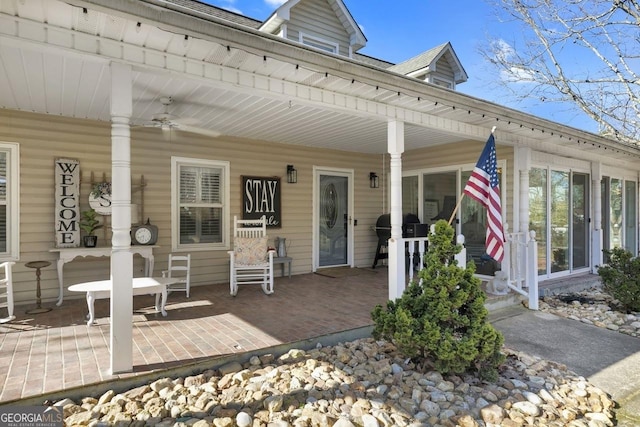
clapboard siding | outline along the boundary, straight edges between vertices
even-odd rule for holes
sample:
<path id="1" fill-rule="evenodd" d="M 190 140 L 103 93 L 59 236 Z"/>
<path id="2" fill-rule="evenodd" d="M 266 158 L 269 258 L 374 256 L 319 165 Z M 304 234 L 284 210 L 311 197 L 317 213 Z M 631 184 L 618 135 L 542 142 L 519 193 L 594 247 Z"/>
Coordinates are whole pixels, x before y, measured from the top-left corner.
<path id="1" fill-rule="evenodd" d="M 166 140 L 158 129 L 132 128 L 131 146 L 132 203 L 141 204 L 140 193 L 135 186 L 143 174 L 147 184 L 144 191 L 144 220 L 148 218 L 159 228 L 158 249 L 154 250 L 156 276 L 167 266 L 167 256 L 171 249 L 171 156 L 230 161 L 230 215 L 241 215 L 241 175 L 281 176 L 282 229 L 269 229 L 269 238 L 286 237 L 293 260 L 292 271 L 295 275 L 312 271 L 313 166 L 354 170 L 355 219 L 359 220 L 355 232 L 355 266 L 369 266 L 373 258 L 376 240 L 372 227 L 382 207 L 382 188 L 369 189 L 369 172 L 374 171 L 381 175 L 382 155 L 346 155 L 341 151 L 312 149 L 307 147 L 223 138 L 214 139 L 178 132 Z M 55 246 L 53 227 L 54 203 L 54 158 L 71 158 L 80 160 L 81 176 L 81 210 L 88 209 L 91 173 L 101 182 L 103 174 L 111 180 L 111 151 L 110 124 L 99 122 L 0 110 L 0 140 L 20 143 L 21 189 L 21 256 L 14 269 L 15 298 L 17 303 L 33 302 L 35 298 L 34 271 L 23 266 L 26 261 L 49 260 L 53 265 L 42 270 L 42 300 L 50 302 L 58 297 L 58 285 L 55 264 L 58 255 L 49 251 Z M 229 264 L 227 250 L 192 252 L 192 280 L 194 286 L 215 283 L 228 283 Z M 64 267 L 65 286 L 84 281 L 109 278 L 109 258 L 78 258 Z M 294 164 L 298 172 L 298 184 L 286 184 L 286 164 Z M 97 230 L 100 246 L 110 244 L 110 230 Z M 142 275 L 144 264 L 142 257 L 134 256 L 134 276 Z M 80 298 L 79 294 L 65 294 L 65 298 Z"/>
<path id="2" fill-rule="evenodd" d="M 443 56 L 439 58 L 436 64 L 435 71 L 430 74 L 432 77 L 439 78 L 448 82 L 454 83 L 455 77 L 454 72 L 448 60 Z"/>
<path id="3" fill-rule="evenodd" d="M 291 9 L 290 20 L 287 25 L 287 38 L 295 41 L 299 41 L 300 32 L 320 38 L 324 40 L 333 42 L 338 44 L 340 55 L 348 56 L 349 52 L 350 40 L 349 35 L 331 7 L 326 0 L 314 0 L 316 1 L 302 2 L 298 4 Z"/>

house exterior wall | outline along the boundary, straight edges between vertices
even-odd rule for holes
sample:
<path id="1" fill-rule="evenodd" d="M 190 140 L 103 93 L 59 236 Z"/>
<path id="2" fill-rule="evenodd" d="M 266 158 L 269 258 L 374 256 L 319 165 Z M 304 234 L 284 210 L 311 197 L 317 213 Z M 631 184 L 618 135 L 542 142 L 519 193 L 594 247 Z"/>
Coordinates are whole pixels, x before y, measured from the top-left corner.
<path id="1" fill-rule="evenodd" d="M 339 47 L 339 54 L 345 56 L 349 56 L 350 38 L 344 27 L 337 17 L 335 13 L 326 0 L 314 0 L 299 3 L 291 9 L 290 20 L 287 25 L 287 38 L 294 41 L 299 41 L 300 32 L 331 42 L 337 43 Z"/>
<path id="2" fill-rule="evenodd" d="M 292 269 L 293 275 L 312 272 L 312 204 L 313 166 L 349 169 L 354 172 L 354 214 L 359 223 L 354 229 L 354 262 L 356 266 L 370 266 L 374 256 L 377 239 L 372 227 L 382 210 L 383 188 L 372 189 L 369 185 L 369 172 L 381 170 L 382 155 L 352 155 L 338 150 L 323 150 L 300 146 L 221 138 L 213 139 L 178 132 L 169 140 L 163 138 L 160 130 L 147 128 L 133 128 L 131 134 L 131 162 L 132 184 L 138 183 L 142 174 L 147 184 L 144 190 L 144 222 L 147 218 L 159 228 L 158 248 L 154 250 L 156 275 L 166 268 L 168 255 L 171 251 L 171 156 L 228 161 L 230 164 L 230 221 L 236 215 L 241 216 L 242 187 L 241 175 L 281 177 L 282 228 L 268 230 L 269 238 L 285 237 L 289 246 L 289 256 L 293 257 Z M 55 247 L 54 224 L 54 159 L 59 158 L 79 159 L 82 179 L 80 201 L 80 210 L 89 209 L 90 173 L 94 172 L 96 180 L 101 181 L 103 172 L 109 178 L 111 174 L 111 151 L 110 124 L 101 122 L 4 110 L 0 110 L 0 141 L 20 143 L 21 191 L 20 213 L 21 231 L 21 257 L 14 267 L 14 294 L 17 305 L 35 302 L 35 272 L 23 266 L 26 261 L 48 260 L 53 264 L 41 271 L 42 301 L 53 301 L 59 296 L 55 263 L 58 254 L 49 251 Z M 226 250 L 192 252 L 192 286 L 228 282 L 229 260 Z M 77 258 L 64 266 L 64 288 L 74 283 L 109 278 L 109 258 Z M 298 172 L 298 181 L 295 185 L 286 183 L 286 164 L 293 164 Z M 134 255 L 134 277 L 143 275 L 143 258 Z M 100 229 L 98 246 L 110 246 L 110 237 L 108 231 Z M 140 204 L 140 191 L 132 190 L 132 203 Z M 74 294 L 66 294 L 65 298 L 80 297 Z"/>

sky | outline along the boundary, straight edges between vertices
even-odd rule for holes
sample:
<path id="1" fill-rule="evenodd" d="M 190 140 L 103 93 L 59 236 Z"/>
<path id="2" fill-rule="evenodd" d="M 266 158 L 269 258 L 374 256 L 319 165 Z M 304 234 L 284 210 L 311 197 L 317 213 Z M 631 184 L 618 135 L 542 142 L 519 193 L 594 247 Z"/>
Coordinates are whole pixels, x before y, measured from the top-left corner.
<path id="1" fill-rule="evenodd" d="M 347 7 L 367 38 L 367 44 L 359 53 L 395 63 L 402 62 L 443 43 L 450 42 L 468 76 L 468 81 L 455 87 L 457 91 L 573 127 L 597 133 L 597 125 L 582 113 L 562 104 L 532 100 L 521 102 L 511 99 L 494 84 L 501 77 L 486 61 L 479 52 L 480 47 L 487 44 L 490 38 L 501 38 L 511 43 L 516 42 L 523 31 L 521 24 L 500 21 L 486 0 L 451 0 L 447 1 L 427 0 L 343 0 Z M 245 16 L 263 21 L 271 15 L 285 0 L 206 0 L 205 2 Z M 579 58 L 567 58 L 571 61 L 579 61 Z"/>

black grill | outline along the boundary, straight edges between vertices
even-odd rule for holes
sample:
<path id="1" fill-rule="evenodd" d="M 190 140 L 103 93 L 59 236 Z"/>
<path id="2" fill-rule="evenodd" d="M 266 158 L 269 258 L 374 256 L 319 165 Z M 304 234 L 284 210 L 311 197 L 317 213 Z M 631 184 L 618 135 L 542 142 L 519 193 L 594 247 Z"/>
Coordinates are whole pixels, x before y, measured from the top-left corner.
<path id="1" fill-rule="evenodd" d="M 376 268 L 377 262 L 381 259 L 386 259 L 388 254 L 382 252 L 382 249 L 388 246 L 388 241 L 391 236 L 390 214 L 383 214 L 377 219 L 375 228 L 378 239 L 376 252 L 372 268 Z M 403 238 L 412 237 L 426 237 L 428 234 L 428 224 L 421 224 L 419 218 L 414 214 L 403 214 L 402 234 Z"/>

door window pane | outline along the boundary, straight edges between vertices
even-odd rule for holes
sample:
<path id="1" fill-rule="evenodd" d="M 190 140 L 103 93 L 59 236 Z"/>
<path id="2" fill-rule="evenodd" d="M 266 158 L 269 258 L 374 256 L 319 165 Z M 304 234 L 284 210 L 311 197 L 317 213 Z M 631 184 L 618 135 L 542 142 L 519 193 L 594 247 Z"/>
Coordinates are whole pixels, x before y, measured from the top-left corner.
<path id="1" fill-rule="evenodd" d="M 542 275 L 547 273 L 547 201 L 547 170 L 539 168 L 531 168 L 529 175 L 529 202 L 530 210 L 529 214 L 530 222 L 529 229 L 536 232 L 536 239 L 538 243 L 538 274 Z"/>
<path id="2" fill-rule="evenodd" d="M 455 208 L 457 197 L 456 198 L 457 188 L 457 172 L 452 171 L 443 173 L 427 174 L 423 175 L 423 186 L 424 198 L 423 196 L 424 210 L 422 223 L 431 224 L 440 219 L 444 219 L 448 221 Z M 437 211 L 435 216 L 431 215 Z"/>
<path id="3" fill-rule="evenodd" d="M 552 170 L 550 174 L 551 180 L 551 210 L 550 214 L 551 224 L 551 273 L 568 270 L 569 252 L 569 173 L 562 171 L 554 171 Z"/>
<path id="4" fill-rule="evenodd" d="M 610 195 L 609 218 L 609 234 L 610 238 L 609 247 L 612 248 L 620 247 L 622 243 L 622 189 L 622 179 L 610 178 Z"/>
<path id="5" fill-rule="evenodd" d="M 589 176 L 585 174 L 574 173 L 572 177 L 572 222 L 572 261 L 574 269 L 588 267 L 589 249 L 589 224 L 588 220 L 589 206 L 589 195 L 588 190 Z"/>
<path id="6" fill-rule="evenodd" d="M 348 260 L 347 254 L 348 246 L 348 197 L 349 179 L 344 176 L 338 176 L 320 175 L 320 184 L 319 239 L 319 266 L 346 265 Z"/>
<path id="7" fill-rule="evenodd" d="M 637 234 L 636 227 L 637 222 L 636 218 L 637 214 L 636 215 L 637 197 L 636 182 L 627 180 L 624 182 L 625 190 L 625 216 L 624 221 L 625 225 L 624 236 L 625 243 L 624 248 L 635 255 L 636 251 L 637 242 L 636 238 Z"/>
<path id="8" fill-rule="evenodd" d="M 414 176 L 407 176 L 402 178 L 402 192 L 403 214 L 413 214 L 418 216 L 418 205 L 419 201 L 418 190 L 418 175 Z"/>

